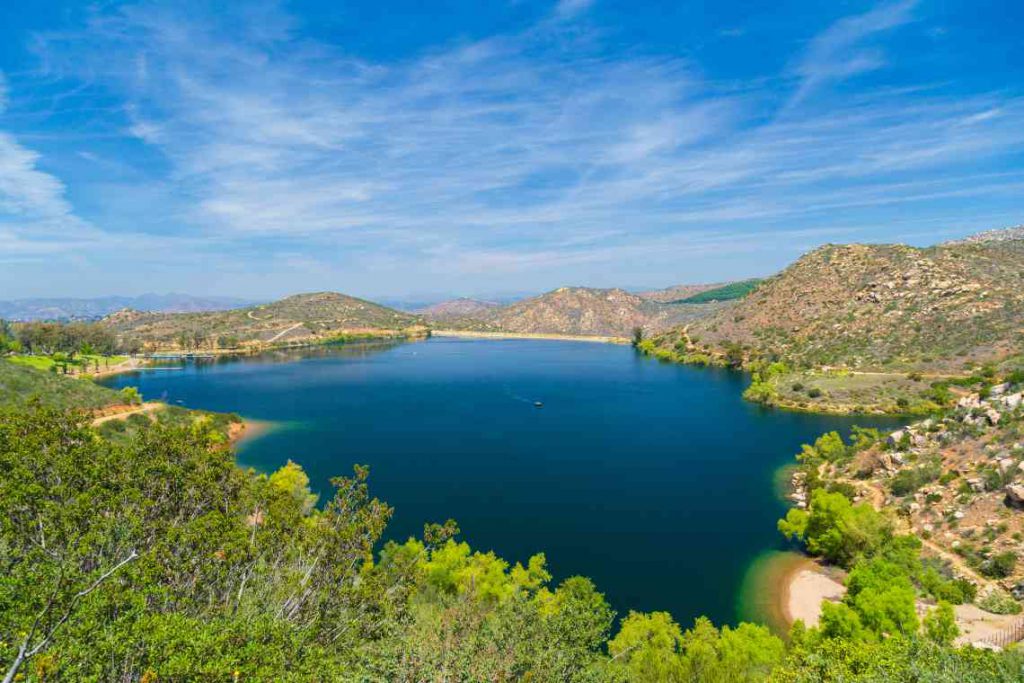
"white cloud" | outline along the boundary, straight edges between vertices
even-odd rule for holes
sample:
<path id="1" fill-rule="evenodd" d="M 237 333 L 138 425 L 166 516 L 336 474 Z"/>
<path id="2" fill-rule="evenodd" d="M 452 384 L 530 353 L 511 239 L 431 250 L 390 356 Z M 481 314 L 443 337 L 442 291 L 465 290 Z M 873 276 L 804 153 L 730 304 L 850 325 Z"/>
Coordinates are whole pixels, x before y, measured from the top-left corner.
<path id="1" fill-rule="evenodd" d="M 881 50 L 864 45 L 869 39 L 910 22 L 918 0 L 897 0 L 880 4 L 866 13 L 844 17 L 813 38 L 804 54 L 794 67 L 794 71 L 800 78 L 800 84 L 794 100 L 798 102 L 820 86 L 880 68 L 886 62 Z"/>
<path id="2" fill-rule="evenodd" d="M 926 90 L 864 92 L 807 112 L 800 104 L 807 95 L 829 83 L 877 68 L 885 61 L 876 39 L 911 20 L 915 3 L 908 0 L 840 20 L 813 39 L 792 69 L 801 84 L 790 101 L 758 82 L 720 85 L 702 80 L 699 67 L 681 59 L 603 54 L 557 36 L 557 26 L 440 47 L 406 61 L 379 63 L 355 59 L 340 47 L 296 39 L 287 20 L 281 30 L 220 30 L 203 18 L 132 7 L 101 17 L 82 35 L 51 36 L 40 44 L 50 75 L 93 79 L 125 101 L 123 131 L 163 155 L 169 169 L 160 184 L 172 187 L 179 203 L 159 210 L 173 215 L 192 238 L 245 248 L 271 243 L 291 264 L 336 262 L 342 254 L 412 272 L 422 263 L 447 264 L 451 272 L 486 273 L 489 269 L 530 272 L 708 252 L 775 248 L 780 237 L 836 220 L 835 213 L 948 198 L 968 190 L 991 197 L 1018 191 L 1019 177 L 990 175 L 978 162 L 1024 148 L 1024 101 L 1006 92 L 953 97 Z M 36 159 L 20 147 L 21 204 L 51 207 L 53 215 L 70 215 L 59 180 L 36 171 Z M 558 16 L 577 16 L 591 4 L 564 0 L 554 8 Z"/>
<path id="3" fill-rule="evenodd" d="M 558 0 L 554 10 L 557 17 L 565 19 L 577 16 L 587 11 L 594 4 L 594 0 Z"/>

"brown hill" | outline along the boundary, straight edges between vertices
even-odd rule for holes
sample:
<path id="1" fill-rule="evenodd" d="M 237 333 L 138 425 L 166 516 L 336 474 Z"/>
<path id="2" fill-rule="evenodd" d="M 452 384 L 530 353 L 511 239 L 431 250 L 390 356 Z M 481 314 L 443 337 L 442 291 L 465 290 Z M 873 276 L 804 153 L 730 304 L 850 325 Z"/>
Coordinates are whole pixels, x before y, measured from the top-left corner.
<path id="1" fill-rule="evenodd" d="M 564 287 L 547 293 L 472 316 L 449 321 L 451 328 L 482 331 L 564 335 L 630 337 L 635 327 L 642 327 L 647 333 L 663 330 L 708 314 L 719 308 L 714 305 L 672 305 L 662 304 L 619 289 L 600 289 L 577 287 Z"/>
<path id="2" fill-rule="evenodd" d="M 433 321 L 441 321 L 462 318 L 472 318 L 485 315 L 491 311 L 502 306 L 498 303 L 466 298 L 458 298 L 452 300 L 444 301 L 418 310 L 417 313 Z"/>
<path id="3" fill-rule="evenodd" d="M 422 318 L 332 291 L 291 296 L 276 302 L 219 312 L 169 314 L 165 313 L 145 313 L 129 310 L 120 311 L 105 318 L 102 322 L 111 327 L 124 339 L 136 339 L 149 349 L 186 348 L 208 349 L 261 344 L 280 344 L 322 340 L 353 334 L 393 334 L 425 331 Z"/>
<path id="4" fill-rule="evenodd" d="M 1024 240 L 1000 235 L 924 248 L 901 245 L 826 245 L 804 256 L 782 272 L 760 283 L 753 292 L 730 308 L 647 339 L 640 349 L 662 358 L 684 362 L 745 365 L 755 370 L 754 381 L 746 396 L 767 403 L 802 409 L 833 412 L 927 412 L 951 400 L 943 385 L 969 375 L 1002 375 L 1024 365 Z M 783 364 L 767 365 L 762 361 L 777 361 Z"/>
<path id="5" fill-rule="evenodd" d="M 1024 351 L 1024 240 L 947 244 L 923 249 L 900 245 L 826 245 L 806 255 L 779 274 L 767 280 L 733 308 L 692 324 L 688 332 L 691 342 L 720 350 L 730 343 L 741 343 L 754 355 L 773 355 L 802 366 L 839 365 L 856 368 L 913 368 L 938 371 L 962 370 L 965 361 L 993 362 Z"/>

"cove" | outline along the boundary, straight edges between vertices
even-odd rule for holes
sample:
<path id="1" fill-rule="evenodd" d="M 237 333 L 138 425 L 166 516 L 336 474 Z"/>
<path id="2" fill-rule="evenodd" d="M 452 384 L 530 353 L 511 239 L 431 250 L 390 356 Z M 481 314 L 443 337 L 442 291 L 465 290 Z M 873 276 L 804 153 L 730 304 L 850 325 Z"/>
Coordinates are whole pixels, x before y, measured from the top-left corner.
<path id="1" fill-rule="evenodd" d="M 425 522 L 455 518 L 471 546 L 517 562 L 543 551 L 556 581 L 579 574 L 591 577 L 622 617 L 628 610 L 669 611 L 684 628 L 702 613 L 718 623 L 731 623 L 746 614 L 740 590 L 747 568 L 765 551 L 785 547 L 774 525 L 786 509 L 774 486 L 775 473 L 805 444 L 827 430 L 897 424 L 893 419 L 802 414 L 766 409 L 740 398 L 748 379 L 738 372 L 668 364 L 637 355 L 630 347 L 586 342 L 438 338 L 398 345 L 362 344 L 275 353 L 142 371 L 105 380 L 109 387 L 137 386 L 145 398 L 276 422 L 278 427 L 240 445 L 239 464 L 271 472 L 290 458 L 303 466 L 324 498 L 329 495 L 329 477 L 350 474 L 354 463 L 370 465 L 370 492 L 396 508 L 386 537 L 402 540 L 420 533 Z"/>

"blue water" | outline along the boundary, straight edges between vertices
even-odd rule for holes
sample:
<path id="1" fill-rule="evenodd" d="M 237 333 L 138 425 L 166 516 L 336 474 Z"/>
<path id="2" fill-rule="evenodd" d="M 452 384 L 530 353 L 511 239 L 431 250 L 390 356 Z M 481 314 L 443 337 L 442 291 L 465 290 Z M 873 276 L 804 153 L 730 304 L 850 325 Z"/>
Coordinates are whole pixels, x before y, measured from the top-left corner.
<path id="1" fill-rule="evenodd" d="M 773 475 L 800 447 L 824 431 L 892 421 L 790 413 L 762 408 L 741 400 L 747 377 L 730 371 L 670 365 L 637 355 L 630 347 L 579 342 L 438 338 L 409 344 L 352 346 L 284 353 L 119 376 L 106 381 L 111 386 L 137 385 L 145 397 L 281 423 L 281 427 L 241 445 L 240 463 L 270 472 L 290 458 L 301 464 L 326 498 L 329 477 L 351 473 L 353 463 L 371 465 L 371 492 L 396 507 L 388 536 L 400 539 L 421 532 L 424 522 L 455 518 L 472 547 L 493 550 L 507 559 L 524 561 L 533 553 L 544 551 L 556 580 L 580 573 L 592 578 L 617 610 L 669 610 L 684 626 L 703 613 L 722 623 L 737 620 L 737 595 L 746 569 L 759 553 L 782 545 L 774 523 L 786 510 L 773 489 Z"/>

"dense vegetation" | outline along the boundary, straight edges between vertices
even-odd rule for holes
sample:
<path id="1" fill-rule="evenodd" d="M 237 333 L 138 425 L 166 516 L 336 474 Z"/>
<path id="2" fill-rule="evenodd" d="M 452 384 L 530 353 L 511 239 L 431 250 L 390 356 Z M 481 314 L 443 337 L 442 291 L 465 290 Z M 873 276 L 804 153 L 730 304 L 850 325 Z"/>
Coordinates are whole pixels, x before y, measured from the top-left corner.
<path id="1" fill-rule="evenodd" d="M 731 283 L 711 289 L 705 290 L 696 294 L 678 300 L 671 303 L 679 303 L 700 304 L 718 301 L 729 301 L 743 298 L 753 291 L 762 280 L 756 278 Z"/>
<path id="2" fill-rule="evenodd" d="M 899 609 L 905 584 L 897 581 L 893 597 L 882 590 L 892 577 L 888 565 L 875 564 L 858 571 L 856 598 L 820 630 L 797 628 L 788 647 L 764 627 L 748 624 L 718 629 L 702 618 L 685 631 L 666 613 L 629 614 L 616 625 L 613 611 L 589 580 L 575 576 L 553 585 L 542 554 L 516 565 L 458 542 L 454 522 L 427 525 L 421 538 L 381 544 L 392 509 L 370 495 L 365 467 L 332 482 L 334 489 L 318 509 L 302 469 L 292 462 L 269 476 L 238 468 L 228 447 L 208 424 L 145 425 L 120 439 L 104 439 L 73 413 L 38 407 L 0 413 L 0 629 L 0 665 L 10 680 L 139 681 L 181 680 L 266 681 L 746 681 L 1019 680 L 1023 669 L 1017 656 L 950 648 L 948 620 L 942 610 L 926 618 L 923 630 Z M 906 563 L 910 555 L 899 542 L 876 562 Z"/>

